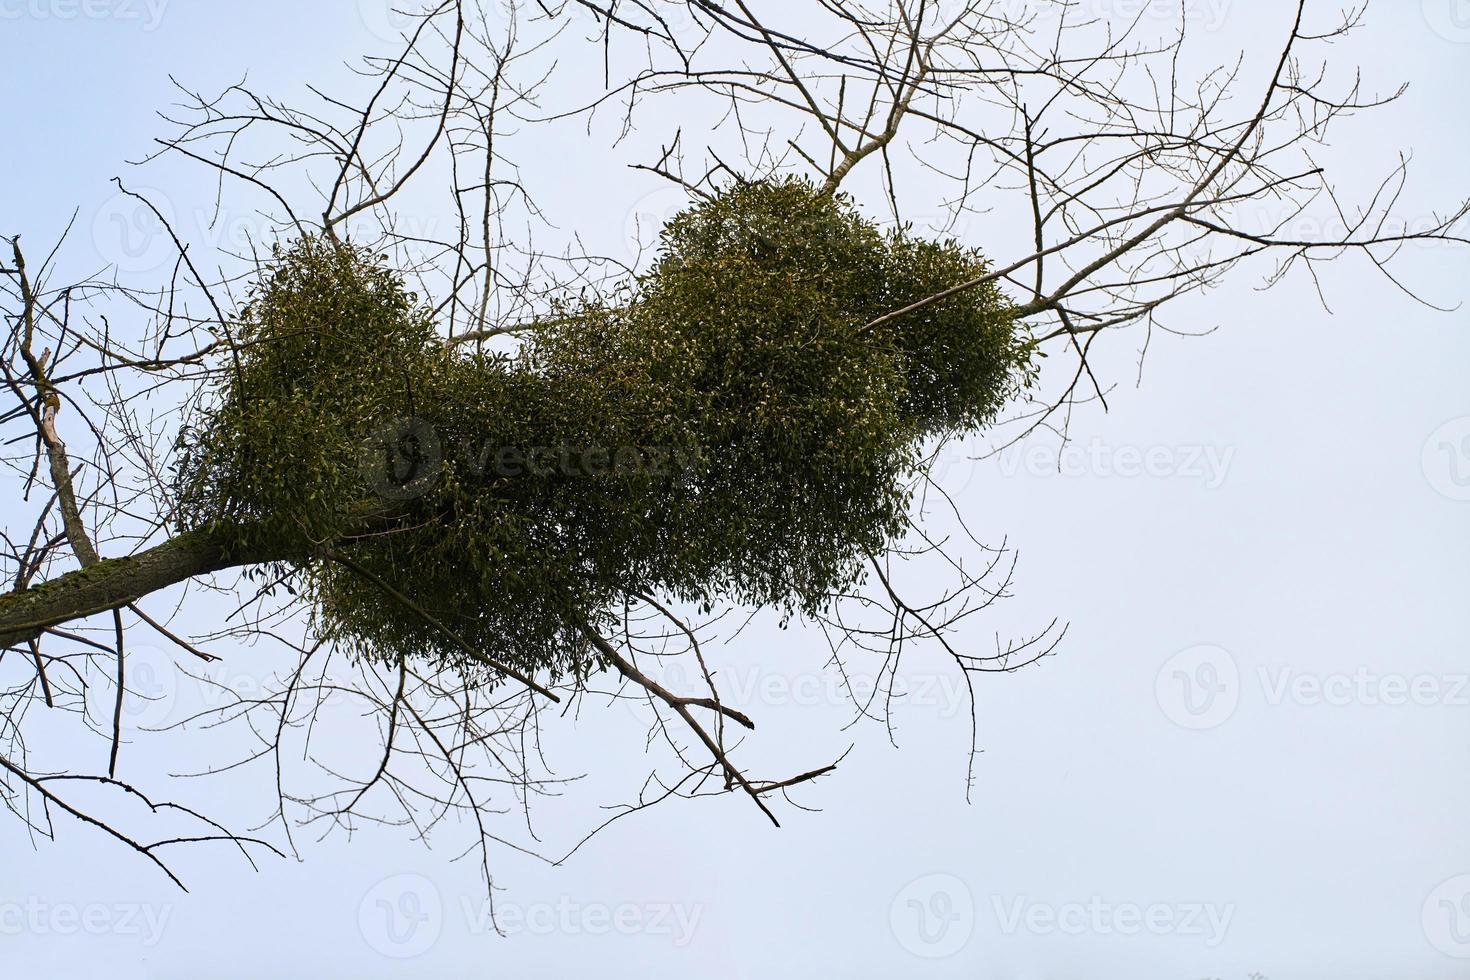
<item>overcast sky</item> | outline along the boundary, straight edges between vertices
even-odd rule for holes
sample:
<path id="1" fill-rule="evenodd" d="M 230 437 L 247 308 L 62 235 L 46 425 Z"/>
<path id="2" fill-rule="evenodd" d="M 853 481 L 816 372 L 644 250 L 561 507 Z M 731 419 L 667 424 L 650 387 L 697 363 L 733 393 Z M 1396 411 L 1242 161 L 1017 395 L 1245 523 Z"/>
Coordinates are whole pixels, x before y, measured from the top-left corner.
<path id="1" fill-rule="evenodd" d="M 825 672 L 821 636 L 763 618 L 718 654 L 736 700 L 793 772 L 855 747 L 836 774 L 804 792 L 776 831 L 735 796 L 661 808 L 619 823 L 561 867 L 499 854 L 501 937 L 488 927 L 477 870 L 451 838 L 429 850 L 395 827 L 302 843 L 303 861 L 264 859 L 259 874 L 225 853 L 184 858 L 192 893 L 180 894 L 134 856 L 77 824 L 60 823 L 58 843 L 29 841 L 17 820 L 0 821 L 0 975 L 135 978 L 386 977 L 962 977 L 968 980 L 1248 980 L 1448 980 L 1470 976 L 1470 605 L 1470 313 L 1426 310 L 1356 262 L 1324 276 L 1331 314 L 1305 279 L 1263 293 L 1250 273 L 1211 294 L 1194 327 L 1220 329 L 1203 339 L 1156 338 L 1136 387 L 1137 345 L 1123 339 L 1100 360 L 1121 386 L 1075 418 L 1068 449 L 1040 439 L 991 459 L 948 458 L 944 480 L 981 537 L 1019 550 L 1015 597 L 971 636 L 977 645 L 1060 618 L 1071 624 L 1065 642 L 1041 664 L 976 684 L 979 755 L 966 803 L 967 708 L 937 652 L 906 660 L 895 749 L 873 724 L 842 730 L 851 710 Z M 172 101 L 168 75 L 205 92 L 241 79 L 281 96 L 345 77 L 340 63 L 381 45 L 392 21 L 370 1 L 0 0 L 0 62 L 4 83 L 0 233 L 50 243 L 79 208 L 74 263 L 151 267 L 161 243 L 123 240 L 112 177 L 155 188 L 165 177 L 128 168 L 163 130 L 154 113 Z M 1333 163 L 1345 187 L 1369 188 L 1400 148 L 1415 154 L 1407 224 L 1467 196 L 1464 96 L 1470 79 L 1470 6 L 1462 0 L 1379 0 L 1359 41 L 1342 49 L 1380 88 L 1411 82 L 1405 103 L 1339 135 Z M 580 172 L 553 207 L 590 242 L 619 248 L 643 215 L 664 216 L 678 204 L 625 153 L 591 143 L 539 146 L 521 166 Z M 553 736 L 562 769 L 632 793 L 643 770 L 640 718 L 619 705 L 569 721 Z M 1191 3 L 1199 28 L 1191 59 L 1228 64 L 1243 43 L 1279 35 L 1280 4 L 1259 0 Z M 1415 288 L 1445 306 L 1470 298 L 1465 249 L 1417 245 L 1404 263 Z M 537 832 L 560 854 L 589 829 L 588 811 L 548 800 L 537 811 Z M 208 239 L 208 178 L 169 178 L 167 199 L 180 221 Z M 257 787 L 221 785 L 213 799 L 247 808 Z M 252 677 L 251 650 L 226 657 L 230 678 Z M 159 691 L 180 689 L 159 655 Z M 169 758 L 129 763 L 170 772 Z M 596 64 L 565 67 L 595 81 Z M 985 248 L 983 227 L 961 230 Z"/>

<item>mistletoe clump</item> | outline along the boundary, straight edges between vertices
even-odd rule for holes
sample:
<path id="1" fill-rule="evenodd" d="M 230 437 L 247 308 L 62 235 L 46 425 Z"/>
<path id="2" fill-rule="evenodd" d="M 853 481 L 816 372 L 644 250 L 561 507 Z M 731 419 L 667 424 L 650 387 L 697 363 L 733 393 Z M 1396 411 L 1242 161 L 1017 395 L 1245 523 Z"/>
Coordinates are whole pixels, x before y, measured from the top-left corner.
<path id="1" fill-rule="evenodd" d="M 926 439 L 982 427 L 1033 378 L 1032 347 L 998 287 L 981 283 L 893 318 L 885 315 L 986 276 L 987 262 L 971 249 L 876 228 L 845 199 L 794 179 L 739 184 L 682 212 L 663 229 L 657 261 L 615 298 L 563 301 L 515 353 L 463 352 L 442 342 L 424 308 L 382 260 L 350 244 L 309 237 L 279 250 L 240 314 L 241 331 L 204 424 L 189 430 L 180 456 L 178 510 L 186 526 L 235 527 L 256 546 L 263 534 L 305 587 L 324 633 L 363 656 L 426 658 L 464 668 L 478 659 L 556 675 L 587 666 L 586 626 L 602 621 L 625 596 L 658 594 L 708 604 L 719 598 L 810 614 L 856 583 L 867 560 L 901 534 L 911 477 Z"/>

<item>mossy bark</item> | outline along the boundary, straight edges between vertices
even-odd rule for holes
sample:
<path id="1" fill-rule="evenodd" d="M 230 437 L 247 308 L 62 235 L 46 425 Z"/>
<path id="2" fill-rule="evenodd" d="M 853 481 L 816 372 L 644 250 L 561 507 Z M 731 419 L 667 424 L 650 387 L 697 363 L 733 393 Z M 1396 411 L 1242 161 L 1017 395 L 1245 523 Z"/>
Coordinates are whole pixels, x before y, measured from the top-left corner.
<path id="1" fill-rule="evenodd" d="M 39 636 L 45 628 L 121 607 L 153 592 L 222 569 L 285 559 L 278 546 L 251 544 L 247 528 L 227 527 L 187 532 L 137 554 L 121 558 L 107 559 L 25 590 L 0 597 L 0 646 L 9 647 Z"/>

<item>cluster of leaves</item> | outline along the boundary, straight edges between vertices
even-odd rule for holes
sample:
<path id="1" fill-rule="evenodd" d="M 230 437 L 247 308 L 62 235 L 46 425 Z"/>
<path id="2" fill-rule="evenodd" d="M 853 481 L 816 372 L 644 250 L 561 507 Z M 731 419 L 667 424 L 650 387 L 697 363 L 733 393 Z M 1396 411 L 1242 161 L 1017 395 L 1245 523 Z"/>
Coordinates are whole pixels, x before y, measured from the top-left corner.
<path id="1" fill-rule="evenodd" d="M 309 589 L 326 632 L 366 656 L 434 657 L 462 666 L 469 648 L 527 670 L 575 671 L 587 663 L 581 625 L 598 622 L 625 594 L 662 594 L 708 604 L 718 598 L 813 612 L 860 579 L 866 555 L 881 552 L 902 527 L 910 475 L 929 437 L 982 427 L 1033 377 L 1032 347 L 994 285 L 977 286 L 874 326 L 873 320 L 986 273 L 986 262 L 971 249 L 878 229 L 845 200 L 796 179 L 741 184 L 689 208 L 664 228 L 657 262 L 616 300 L 568 300 L 513 354 L 461 353 L 443 345 L 417 301 L 379 260 L 350 245 L 310 237 L 279 251 L 243 311 L 239 349 L 206 425 L 190 433 L 181 458 L 178 510 L 186 526 L 229 524 L 272 537 Z M 535 447 L 552 450 L 545 466 L 496 466 L 497 461 L 525 459 Z M 605 465 L 587 468 L 588 449 Z"/>

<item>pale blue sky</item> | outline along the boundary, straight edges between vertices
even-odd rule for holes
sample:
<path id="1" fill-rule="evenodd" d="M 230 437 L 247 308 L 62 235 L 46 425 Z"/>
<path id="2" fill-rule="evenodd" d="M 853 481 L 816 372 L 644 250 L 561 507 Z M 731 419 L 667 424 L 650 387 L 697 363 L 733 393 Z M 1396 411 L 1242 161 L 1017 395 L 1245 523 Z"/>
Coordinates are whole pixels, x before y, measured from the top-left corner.
<path id="1" fill-rule="evenodd" d="M 304 862 L 265 860 L 259 875 L 221 852 L 186 859 L 192 894 L 179 894 L 131 855 L 74 824 L 33 848 L 14 820 L 0 823 L 0 977 L 232 978 L 289 977 L 950 977 L 971 980 L 1247 980 L 1452 980 L 1470 969 L 1470 796 L 1470 672 L 1465 595 L 1470 582 L 1470 312 L 1428 311 L 1355 264 L 1324 276 L 1336 315 L 1325 313 L 1305 280 L 1260 293 L 1249 273 L 1210 295 L 1197 325 L 1221 327 L 1206 339 L 1157 338 L 1135 389 L 1136 347 L 1121 343 L 1098 363 L 1124 382 L 1109 403 L 1076 416 L 1069 456 L 1040 443 L 989 461 L 951 460 L 947 478 L 980 534 L 1020 549 L 1016 596 L 975 639 L 1064 617 L 1073 625 L 1057 657 L 977 685 L 980 755 L 970 804 L 963 782 L 968 721 L 934 661 L 915 660 L 896 750 L 875 726 L 841 732 L 848 710 L 818 673 L 826 650 L 817 634 L 761 620 L 720 656 L 770 743 L 817 763 L 857 743 L 838 773 L 800 798 L 823 812 L 793 812 L 777 832 L 734 797 L 668 807 L 619 824 L 560 869 L 501 854 L 502 905 L 525 924 L 507 939 L 484 930 L 476 872 L 450 842 L 429 851 L 391 827 L 303 845 Z M 167 191 L 176 215 L 203 237 L 211 186 L 204 172 L 173 166 L 133 174 L 125 162 L 148 153 L 174 78 L 204 92 L 241 80 L 284 97 L 347 77 L 339 63 L 376 44 L 381 12 L 353 1 L 0 0 L 0 67 L 5 83 L 0 232 L 48 244 L 80 208 L 70 267 L 150 261 L 145 252 L 117 250 L 110 177 Z M 1470 82 L 1470 8 L 1461 0 L 1379 0 L 1363 37 L 1343 52 L 1381 81 L 1410 81 L 1406 101 L 1332 148 L 1345 183 L 1368 187 L 1400 147 L 1416 154 L 1405 222 L 1467 196 L 1464 95 Z M 533 144 L 522 165 L 567 178 L 552 215 L 596 244 L 619 248 L 636 214 L 668 212 L 655 180 L 626 168 L 634 154 Z M 640 770 L 638 721 L 617 706 L 551 735 L 563 765 L 607 787 Z M 1193 57 L 1227 62 L 1279 5 L 1257 0 L 1193 5 L 1211 29 Z M 1465 249 L 1418 246 L 1407 264 L 1415 284 L 1448 305 L 1470 298 Z M 576 842 L 587 813 L 543 803 L 538 827 L 555 852 Z M 104 905 L 94 936 L 66 917 L 92 903 Z M 239 784 L 215 799 L 249 801 L 260 786 Z M 228 663 L 235 678 L 252 676 L 251 650 Z"/>

